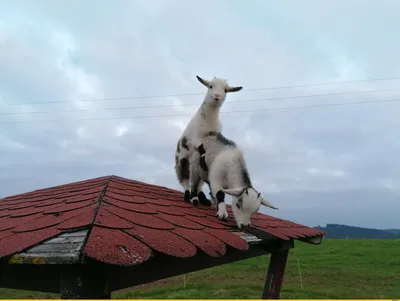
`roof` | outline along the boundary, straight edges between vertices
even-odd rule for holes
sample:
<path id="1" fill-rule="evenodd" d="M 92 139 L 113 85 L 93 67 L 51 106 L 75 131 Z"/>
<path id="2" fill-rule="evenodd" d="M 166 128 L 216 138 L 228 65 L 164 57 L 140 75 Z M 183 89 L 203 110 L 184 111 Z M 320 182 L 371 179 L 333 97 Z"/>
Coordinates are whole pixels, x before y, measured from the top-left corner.
<path id="1" fill-rule="evenodd" d="M 158 252 L 180 258 L 194 257 L 200 251 L 212 257 L 220 257 L 226 254 L 228 248 L 247 251 L 250 243 L 230 230 L 236 226 L 229 204 L 227 208 L 230 217 L 227 222 L 220 221 L 215 215 L 215 208 L 200 205 L 196 206 L 183 201 L 182 192 L 165 187 L 153 185 L 116 176 L 107 176 L 38 190 L 0 199 L 0 258 L 9 256 L 24 251 L 52 238 L 53 243 L 59 242 L 69 232 L 86 230 L 83 235 L 74 237 L 79 240 L 78 250 L 86 257 L 105 263 L 119 265 L 133 265 L 147 261 L 153 254 Z M 252 227 L 282 240 L 309 238 L 324 235 L 323 231 L 280 219 L 257 212 L 252 219 Z"/>

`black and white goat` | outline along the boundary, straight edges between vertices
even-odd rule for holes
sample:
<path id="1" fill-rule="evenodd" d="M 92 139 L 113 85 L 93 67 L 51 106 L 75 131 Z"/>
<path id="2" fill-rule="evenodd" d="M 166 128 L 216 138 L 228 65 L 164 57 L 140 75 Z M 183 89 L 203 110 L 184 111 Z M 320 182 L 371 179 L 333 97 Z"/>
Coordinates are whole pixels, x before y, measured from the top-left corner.
<path id="1" fill-rule="evenodd" d="M 242 150 L 237 145 L 234 141 L 228 139 L 219 132 L 209 132 L 204 136 L 203 141 L 197 152 L 193 152 L 190 158 L 190 164 L 195 167 L 197 161 L 199 168 L 194 174 L 209 185 L 213 201 L 217 206 L 217 215 L 219 219 L 226 220 L 228 216 L 225 201 L 225 193 L 232 196 L 232 209 L 235 220 L 239 229 L 245 228 L 251 224 L 251 216 L 263 205 L 274 209 L 278 209 L 268 201 L 264 199 L 258 191 L 253 186 L 248 171 Z"/>
<path id="2" fill-rule="evenodd" d="M 209 202 L 205 195 L 202 191 L 203 181 L 192 181 L 192 173 L 198 170 L 198 160 L 195 164 L 194 168 L 190 167 L 189 157 L 200 145 L 205 134 L 211 131 L 216 132 L 221 132 L 222 126 L 219 117 L 220 109 L 226 98 L 227 93 L 240 91 L 243 87 L 233 87 L 228 84 L 227 80 L 214 77 L 211 81 L 206 80 L 196 75 L 199 82 L 203 84 L 208 89 L 202 104 L 196 113 L 192 118 L 178 141 L 175 154 L 175 171 L 179 182 L 182 186 L 184 190 L 184 200 L 197 205 L 199 203 L 209 206 Z M 195 175 L 196 180 L 199 177 Z"/>

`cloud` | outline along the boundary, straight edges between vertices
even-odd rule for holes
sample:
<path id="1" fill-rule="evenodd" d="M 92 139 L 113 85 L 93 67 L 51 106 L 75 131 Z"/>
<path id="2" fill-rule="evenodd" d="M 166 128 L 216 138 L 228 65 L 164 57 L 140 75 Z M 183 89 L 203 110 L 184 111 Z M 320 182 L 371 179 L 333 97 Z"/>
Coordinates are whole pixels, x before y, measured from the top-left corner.
<path id="1" fill-rule="evenodd" d="M 245 5 L 240 1 L 204 1 L 198 2 L 166 1 L 115 1 L 111 3 L 99 1 L 22 1 L 16 1 L 0 4 L 0 165 L 0 195 L 4 196 L 92 177 L 115 174 L 147 182 L 180 189 L 173 168 L 176 141 L 202 100 L 204 89 L 195 78 L 196 74 L 208 78 L 219 76 L 226 78 L 233 85 L 242 85 L 245 90 L 228 96 L 221 115 L 225 135 L 238 142 L 244 151 L 253 182 L 281 210 L 272 214 L 310 225 L 338 222 L 364 226 L 399 227 L 389 216 L 400 209 L 395 199 L 399 197 L 400 144 L 396 138 L 400 108 L 397 102 L 319 107 L 305 107 L 338 103 L 400 99 L 399 80 L 374 81 L 331 85 L 312 85 L 318 83 L 375 78 L 395 77 L 400 73 L 398 55 L 400 44 L 393 29 L 400 25 L 396 13 L 400 7 L 396 1 L 387 1 L 385 6 L 365 5 L 363 1 L 325 3 L 310 0 L 297 4 L 287 1 L 272 2 L 254 1 Z M 296 86 L 291 88 L 259 89 L 279 86 Z"/>

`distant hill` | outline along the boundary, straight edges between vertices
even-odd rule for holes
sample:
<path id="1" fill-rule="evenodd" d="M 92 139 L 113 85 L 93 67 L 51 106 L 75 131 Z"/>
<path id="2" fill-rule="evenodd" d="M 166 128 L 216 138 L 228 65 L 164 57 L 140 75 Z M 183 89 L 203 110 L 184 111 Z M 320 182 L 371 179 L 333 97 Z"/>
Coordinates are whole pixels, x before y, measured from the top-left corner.
<path id="1" fill-rule="evenodd" d="M 324 236 L 328 239 L 331 238 L 331 239 L 336 238 L 360 238 L 381 239 L 393 239 L 400 238 L 400 229 L 386 229 L 382 230 L 380 229 L 366 228 L 346 225 L 336 224 L 326 224 L 325 228 L 321 226 L 313 227 L 328 233 Z"/>

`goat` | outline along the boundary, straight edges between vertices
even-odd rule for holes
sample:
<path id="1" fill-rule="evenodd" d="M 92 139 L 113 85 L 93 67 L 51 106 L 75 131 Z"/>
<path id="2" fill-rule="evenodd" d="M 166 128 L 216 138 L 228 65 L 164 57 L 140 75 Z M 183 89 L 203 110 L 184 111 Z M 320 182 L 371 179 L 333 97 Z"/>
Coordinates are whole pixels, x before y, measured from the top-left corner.
<path id="1" fill-rule="evenodd" d="M 253 187 L 244 157 L 243 152 L 234 141 L 227 139 L 221 132 L 209 132 L 203 137 L 203 142 L 198 148 L 197 152 L 193 152 L 190 161 L 191 166 L 196 166 L 197 161 L 198 170 L 194 174 L 201 178 L 201 180 L 208 184 L 213 202 L 217 207 L 217 215 L 220 220 L 226 220 L 228 217 L 225 201 L 225 193 L 232 196 L 232 209 L 235 220 L 239 229 L 243 229 L 247 227 L 251 224 L 251 216 L 263 205 L 274 209 L 278 209 L 268 201 L 264 199 L 258 191 Z"/>
<path id="2" fill-rule="evenodd" d="M 209 201 L 202 190 L 204 182 L 196 175 L 191 174 L 197 171 L 198 160 L 195 164 L 194 168 L 190 167 L 189 157 L 193 151 L 195 151 L 202 142 L 204 135 L 210 131 L 217 132 L 221 132 L 222 126 L 219 117 L 220 109 L 226 98 L 227 93 L 240 91 L 243 87 L 234 87 L 229 85 L 227 80 L 214 77 L 211 81 L 196 76 L 199 82 L 204 85 L 208 89 L 202 104 L 190 121 L 179 139 L 177 143 L 175 155 L 175 172 L 179 182 L 184 190 L 184 200 L 197 206 L 199 202 L 204 205 L 210 205 Z M 190 180 L 194 177 L 195 181 Z"/>

